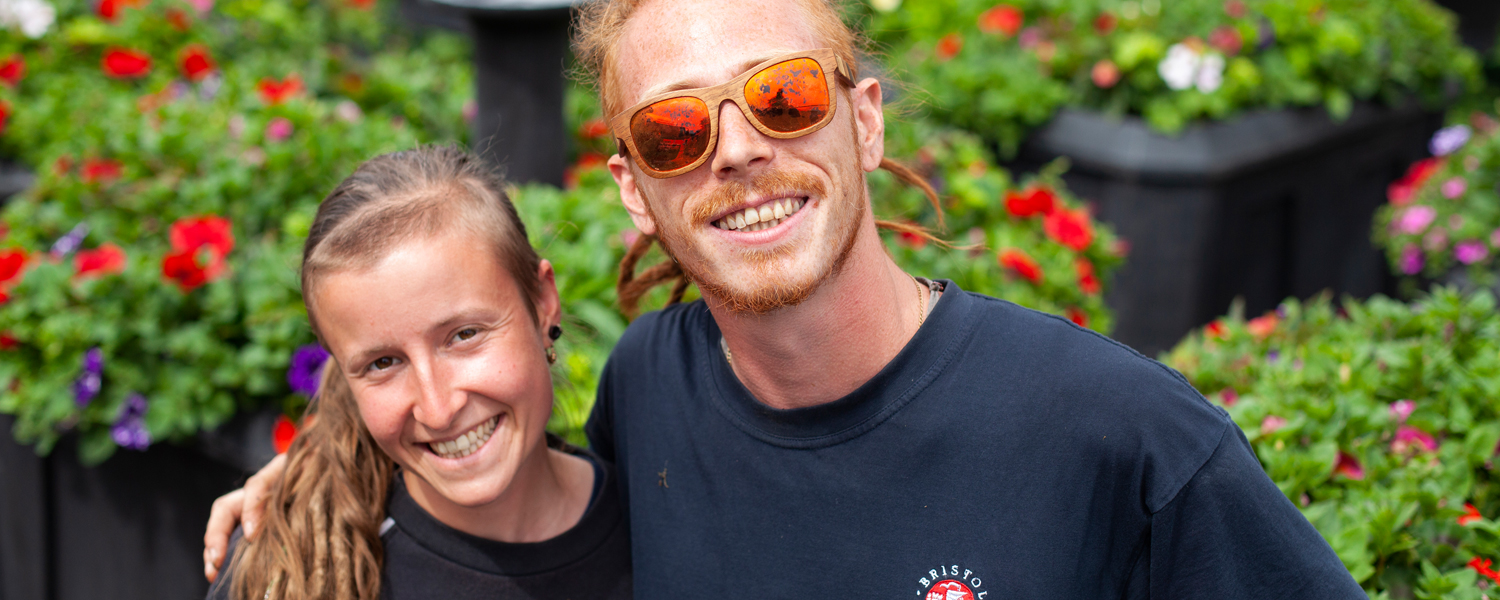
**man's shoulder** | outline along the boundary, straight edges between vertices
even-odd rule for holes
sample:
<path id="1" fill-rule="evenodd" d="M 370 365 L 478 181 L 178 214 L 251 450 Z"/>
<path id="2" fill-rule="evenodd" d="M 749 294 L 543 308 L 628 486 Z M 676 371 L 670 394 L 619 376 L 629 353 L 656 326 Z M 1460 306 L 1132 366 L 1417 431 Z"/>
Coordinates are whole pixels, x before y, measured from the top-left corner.
<path id="1" fill-rule="evenodd" d="M 606 371 L 638 371 L 657 372 L 671 364 L 682 364 L 682 358 L 694 355 L 708 338 L 707 331 L 716 327 L 706 306 L 700 301 L 676 304 L 640 316 L 631 323 L 611 351 Z"/>

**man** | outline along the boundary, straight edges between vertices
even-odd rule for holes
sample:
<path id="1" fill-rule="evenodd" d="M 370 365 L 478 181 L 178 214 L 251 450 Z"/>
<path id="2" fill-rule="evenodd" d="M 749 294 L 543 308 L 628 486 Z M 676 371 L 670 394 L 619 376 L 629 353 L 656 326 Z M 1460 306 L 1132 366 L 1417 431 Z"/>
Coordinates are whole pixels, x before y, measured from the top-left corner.
<path id="1" fill-rule="evenodd" d="M 596 451 L 616 462 L 632 525 L 636 596 L 648 600 L 684 598 L 907 597 L 947 600 L 1022 598 L 1365 598 L 1329 547 L 1265 475 L 1236 425 L 1169 369 L 1067 321 L 905 274 L 885 253 L 876 231 L 864 177 L 884 159 L 881 85 L 856 75 L 853 36 L 823 0 L 650 0 L 592 5 L 580 29 L 580 57 L 594 68 L 621 152 L 608 161 L 626 208 L 643 234 L 657 236 L 705 299 L 643 316 L 629 328 L 606 367 L 588 433 Z M 816 102 L 818 82 L 834 82 L 827 106 Z"/>

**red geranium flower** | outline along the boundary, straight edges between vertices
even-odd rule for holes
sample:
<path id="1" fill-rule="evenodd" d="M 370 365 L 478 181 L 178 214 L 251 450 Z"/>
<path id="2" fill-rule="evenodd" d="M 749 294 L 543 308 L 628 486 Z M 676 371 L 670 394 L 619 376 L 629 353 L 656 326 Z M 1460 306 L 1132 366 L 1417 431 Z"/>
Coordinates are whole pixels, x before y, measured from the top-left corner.
<path id="1" fill-rule="evenodd" d="M 1500 573 L 1490 568 L 1492 561 L 1489 559 L 1482 559 L 1478 557 L 1474 557 L 1467 565 L 1471 568 L 1475 569 L 1479 574 L 1490 579 L 1500 583 Z"/>
<path id="2" fill-rule="evenodd" d="M 282 415 L 277 418 L 273 428 L 273 445 L 277 454 L 282 454 L 286 452 L 298 434 L 298 427 L 288 417 Z"/>
<path id="3" fill-rule="evenodd" d="M 1109 12 L 1103 12 L 1094 20 L 1094 27 L 1100 35 L 1106 35 L 1112 32 L 1115 28 L 1118 21 L 1115 15 Z"/>
<path id="4" fill-rule="evenodd" d="M 1456 522 L 1460 525 L 1466 525 L 1473 522 L 1481 520 L 1484 518 L 1473 504 L 1469 503 L 1465 503 L 1465 514 L 1458 517 Z"/>
<path id="5" fill-rule="evenodd" d="M 1075 263 L 1078 275 L 1078 283 L 1081 291 L 1088 295 L 1096 295 L 1100 293 L 1101 289 L 1101 285 L 1095 274 L 1095 267 L 1088 259 L 1080 257 Z"/>
<path id="6" fill-rule="evenodd" d="M 1099 88 L 1107 89 L 1112 87 L 1120 81 L 1121 77 L 1121 71 L 1115 63 L 1108 59 L 1100 59 L 1091 69 L 1090 73 L 1092 82 Z"/>
<path id="7" fill-rule="evenodd" d="M 28 256 L 23 249 L 0 250 L 0 287 L 15 282 L 23 272 Z"/>
<path id="8" fill-rule="evenodd" d="M 1346 452 L 1340 451 L 1337 457 L 1334 469 L 1335 475 L 1342 475 L 1350 479 L 1357 480 L 1363 480 L 1365 476 L 1362 466 L 1358 459 Z"/>
<path id="9" fill-rule="evenodd" d="M 1022 11 L 1013 5 L 999 4 L 981 14 L 978 20 L 978 28 L 985 33 L 1002 33 L 1008 36 L 1015 35 L 1022 27 L 1024 23 L 1024 17 Z"/>
<path id="10" fill-rule="evenodd" d="M 291 74 L 279 81 L 269 78 L 262 78 L 257 85 L 257 89 L 263 101 L 270 105 L 280 104 L 303 90 L 303 82 L 297 74 Z"/>
<path id="11" fill-rule="evenodd" d="M 1056 197 L 1054 192 L 1045 186 L 1039 186 L 1018 193 L 1014 191 L 1006 192 L 1005 203 L 1007 210 L 1011 215 L 1021 218 L 1050 214 L 1056 207 Z"/>
<path id="12" fill-rule="evenodd" d="M 182 218 L 171 226 L 170 239 L 173 252 L 163 259 L 163 276 L 176 283 L 185 291 L 191 290 L 221 275 L 225 269 L 225 258 L 235 245 L 229 221 L 220 217 L 210 216 Z"/>
<path id="13" fill-rule="evenodd" d="M 10 87 L 16 87 L 25 74 L 25 63 L 23 57 L 19 54 L 13 54 L 0 64 L 0 81 Z"/>
<path id="14" fill-rule="evenodd" d="M 1068 319 L 1081 327 L 1088 327 L 1088 317 L 1086 313 L 1077 307 L 1071 307 L 1066 310 L 1066 315 Z"/>
<path id="15" fill-rule="evenodd" d="M 900 231 L 897 238 L 900 243 L 908 247 L 915 249 L 922 249 L 927 244 L 928 240 L 920 235 L 906 231 Z"/>
<path id="16" fill-rule="evenodd" d="M 938 58 L 945 61 L 954 57 L 960 52 L 963 46 L 963 38 L 956 33 L 950 33 L 939 40 L 936 46 L 935 51 Z"/>
<path id="17" fill-rule="evenodd" d="M 1064 208 L 1058 208 L 1046 216 L 1043 225 L 1044 230 L 1048 236 L 1059 243 L 1075 250 L 1082 251 L 1090 245 L 1093 239 L 1093 232 L 1088 213 L 1081 210 L 1073 211 Z"/>
<path id="18" fill-rule="evenodd" d="M 363 10 L 366 10 L 374 6 L 376 0 L 350 0 L 351 4 L 356 8 Z"/>
<path id="19" fill-rule="evenodd" d="M 1236 28 L 1228 26 L 1222 26 L 1215 29 L 1209 36 L 1209 43 L 1227 55 L 1234 55 L 1239 53 L 1243 46 L 1243 40 L 1239 32 Z"/>
<path id="20" fill-rule="evenodd" d="M 125 266 L 126 254 L 121 248 L 113 243 L 106 243 L 96 249 L 79 251 L 74 257 L 75 271 L 75 276 L 81 278 L 101 276 L 121 272 Z"/>
<path id="21" fill-rule="evenodd" d="M 1443 163 L 1441 157 L 1433 157 L 1413 163 L 1402 177 L 1388 187 L 1388 198 L 1393 205 L 1402 206 L 1410 202 L 1415 192 L 1422 184 L 1439 170 Z"/>
<path id="22" fill-rule="evenodd" d="M 12 109 L 11 105 L 8 101 L 0 100 L 0 133 L 3 133 L 4 130 Z"/>
<path id="23" fill-rule="evenodd" d="M 91 158 L 85 159 L 81 167 L 81 178 L 86 183 L 105 182 L 119 178 L 122 173 L 122 165 L 118 162 L 110 159 Z"/>
<path id="24" fill-rule="evenodd" d="M 12 350 L 20 346 L 19 340 L 13 336 L 10 332 L 0 332 L 0 350 Z"/>
<path id="25" fill-rule="evenodd" d="M 1279 317 L 1273 312 L 1269 312 L 1264 315 L 1250 320 L 1247 324 L 1247 329 L 1253 337 L 1259 340 L 1263 340 L 1270 336 L 1276 329 L 1279 323 Z"/>
<path id="26" fill-rule="evenodd" d="M 199 81 L 215 70 L 216 66 L 206 47 L 198 44 L 192 44 L 183 49 L 179 57 L 179 65 L 182 72 L 189 81 Z"/>
<path id="27" fill-rule="evenodd" d="M 590 139 L 594 139 L 602 137 L 608 134 L 610 130 L 608 126 L 603 119 L 593 119 L 584 123 L 580 128 L 580 132 L 583 137 Z"/>
<path id="28" fill-rule="evenodd" d="M 191 25 L 191 18 L 186 12 L 175 8 L 166 10 L 166 17 L 168 22 L 173 28 L 184 32 L 190 29 Z"/>
<path id="29" fill-rule="evenodd" d="M 1041 269 L 1032 258 L 1023 251 L 1018 249 L 1006 249 L 999 254 L 998 259 L 1000 265 L 1034 284 L 1039 284 L 1043 276 Z"/>
<path id="30" fill-rule="evenodd" d="M 151 58 L 147 54 L 131 49 L 114 48 L 107 51 L 102 59 L 102 68 L 108 76 L 121 79 L 130 79 L 143 77 L 150 72 L 152 64 Z"/>
<path id="31" fill-rule="evenodd" d="M 1227 334 L 1227 330 L 1222 321 L 1220 320 L 1216 320 L 1205 326 L 1204 331 L 1206 336 L 1212 339 L 1223 339 Z"/>

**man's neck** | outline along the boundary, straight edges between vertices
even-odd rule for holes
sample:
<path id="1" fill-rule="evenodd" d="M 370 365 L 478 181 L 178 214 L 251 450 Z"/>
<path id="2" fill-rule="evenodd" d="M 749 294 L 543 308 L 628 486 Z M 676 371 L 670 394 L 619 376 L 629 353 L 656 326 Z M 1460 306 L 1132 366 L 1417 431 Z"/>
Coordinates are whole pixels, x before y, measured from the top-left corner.
<path id="1" fill-rule="evenodd" d="M 839 274 L 826 281 L 802 304 L 761 315 L 730 312 L 710 298 L 705 299 L 732 353 L 731 365 L 742 383 L 762 404 L 779 409 L 801 408 L 831 402 L 845 396 L 876 375 L 902 349 L 918 330 L 925 300 L 916 283 L 887 254 L 868 212 L 852 251 Z"/>

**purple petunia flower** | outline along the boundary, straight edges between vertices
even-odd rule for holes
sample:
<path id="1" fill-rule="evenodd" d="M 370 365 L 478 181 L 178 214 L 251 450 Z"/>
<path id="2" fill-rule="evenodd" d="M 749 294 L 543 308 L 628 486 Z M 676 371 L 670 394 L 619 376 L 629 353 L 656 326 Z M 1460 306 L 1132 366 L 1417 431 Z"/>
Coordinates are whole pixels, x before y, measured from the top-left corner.
<path id="1" fill-rule="evenodd" d="M 1400 260 L 1400 267 L 1403 273 L 1407 275 L 1415 275 L 1421 272 L 1424 266 L 1424 256 L 1420 248 L 1414 245 L 1409 245 L 1402 249 L 1402 254 Z"/>
<path id="2" fill-rule="evenodd" d="M 1468 126 L 1461 124 L 1443 128 L 1436 132 L 1430 140 L 1429 149 L 1434 156 L 1445 156 L 1457 151 L 1469 141 L 1472 131 Z"/>
<path id="3" fill-rule="evenodd" d="M 1272 349 L 1267 352 L 1266 359 L 1268 363 L 1272 363 L 1276 362 L 1279 358 L 1279 351 L 1275 349 Z"/>
<path id="4" fill-rule="evenodd" d="M 73 391 L 75 395 L 75 403 L 80 408 L 86 407 L 99 393 L 102 387 L 102 378 L 103 358 L 102 351 L 96 347 L 89 350 L 85 355 L 83 363 L 83 371 L 73 384 Z"/>
<path id="5" fill-rule="evenodd" d="M 1483 260 L 1487 257 L 1488 249 L 1483 242 L 1475 240 L 1471 240 L 1458 243 L 1455 247 L 1454 252 L 1455 258 L 1462 264 L 1469 265 Z"/>
<path id="6" fill-rule="evenodd" d="M 310 398 L 316 396 L 321 382 L 321 370 L 329 355 L 322 347 L 316 344 L 310 344 L 299 348 L 294 351 L 287 374 L 287 380 L 293 391 Z"/>
<path id="7" fill-rule="evenodd" d="M 132 393 L 127 397 L 124 408 L 119 418 L 111 429 L 111 435 L 116 444 L 122 447 L 139 451 L 145 450 L 151 444 L 151 436 L 144 423 L 144 416 L 148 408 L 146 400 L 143 396 L 137 393 Z"/>
<path id="8" fill-rule="evenodd" d="M 1276 34 L 1274 26 L 1269 19 L 1261 18 L 1257 33 L 1257 51 L 1264 51 L 1270 48 L 1276 41 Z"/>
<path id="9" fill-rule="evenodd" d="M 1442 184 L 1440 189 L 1445 198 L 1452 199 L 1456 199 L 1463 195 L 1467 189 L 1467 181 L 1462 177 L 1453 177 Z"/>
<path id="10" fill-rule="evenodd" d="M 49 253 L 55 259 L 61 259 L 69 256 L 80 248 L 91 229 L 87 222 L 81 222 L 53 243 Z"/>

